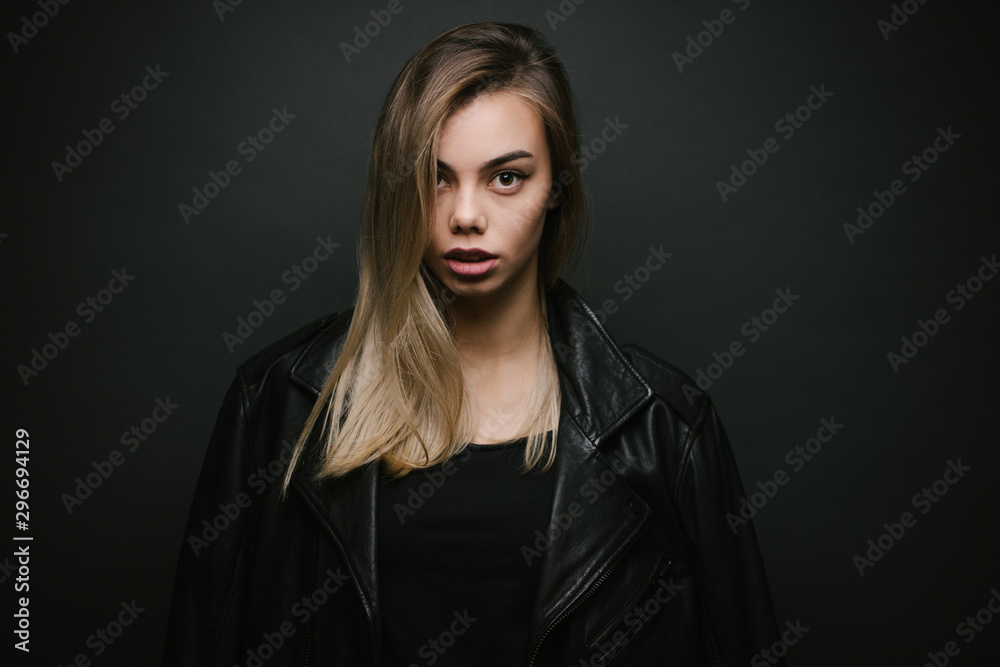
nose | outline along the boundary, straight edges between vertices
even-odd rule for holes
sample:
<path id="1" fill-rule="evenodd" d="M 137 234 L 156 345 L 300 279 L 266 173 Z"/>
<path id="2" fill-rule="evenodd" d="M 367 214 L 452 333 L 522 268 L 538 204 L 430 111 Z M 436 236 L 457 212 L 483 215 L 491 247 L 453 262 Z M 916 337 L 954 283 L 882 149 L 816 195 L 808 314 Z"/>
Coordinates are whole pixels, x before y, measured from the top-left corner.
<path id="1" fill-rule="evenodd" d="M 468 187 L 460 189 L 456 194 L 454 205 L 450 221 L 450 228 L 453 233 L 484 233 L 487 227 L 486 218 L 481 198 L 474 188 Z"/>

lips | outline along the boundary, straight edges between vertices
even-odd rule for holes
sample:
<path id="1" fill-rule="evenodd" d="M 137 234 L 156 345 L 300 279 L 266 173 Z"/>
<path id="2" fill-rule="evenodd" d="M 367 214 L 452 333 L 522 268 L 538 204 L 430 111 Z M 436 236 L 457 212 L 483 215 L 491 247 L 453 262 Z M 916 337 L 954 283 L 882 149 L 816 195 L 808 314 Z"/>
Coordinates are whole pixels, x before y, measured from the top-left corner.
<path id="1" fill-rule="evenodd" d="M 477 248 L 466 249 L 460 248 L 455 248 L 448 252 L 444 257 L 446 259 L 451 259 L 464 262 L 478 262 L 496 258 L 496 256 L 481 249 Z"/>
<path id="2" fill-rule="evenodd" d="M 496 256 L 479 248 L 454 248 L 444 255 L 446 263 L 454 276 L 462 280 L 471 279 L 483 280 L 493 272 L 498 260 Z"/>

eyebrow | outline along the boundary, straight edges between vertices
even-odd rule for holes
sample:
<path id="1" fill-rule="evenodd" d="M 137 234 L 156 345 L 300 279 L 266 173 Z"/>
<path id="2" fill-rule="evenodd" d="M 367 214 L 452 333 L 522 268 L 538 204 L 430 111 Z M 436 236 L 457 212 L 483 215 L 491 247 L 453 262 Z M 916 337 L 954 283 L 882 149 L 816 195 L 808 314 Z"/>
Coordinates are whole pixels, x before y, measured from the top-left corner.
<path id="1" fill-rule="evenodd" d="M 517 159 L 534 157 L 532 154 L 524 150 L 516 150 L 492 159 L 482 164 L 479 171 L 485 171 L 500 165 Z M 444 162 L 438 159 L 437 164 L 439 168 L 449 171 L 454 171 L 451 167 Z"/>

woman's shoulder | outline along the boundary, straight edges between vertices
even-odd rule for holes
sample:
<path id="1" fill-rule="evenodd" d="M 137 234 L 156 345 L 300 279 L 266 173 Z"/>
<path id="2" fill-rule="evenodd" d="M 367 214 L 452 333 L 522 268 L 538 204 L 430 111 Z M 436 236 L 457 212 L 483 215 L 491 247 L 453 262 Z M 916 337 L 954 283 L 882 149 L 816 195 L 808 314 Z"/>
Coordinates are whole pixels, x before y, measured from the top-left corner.
<path id="1" fill-rule="evenodd" d="M 699 387 L 694 379 L 684 371 L 645 348 L 632 343 L 621 345 L 620 349 L 626 354 L 629 360 L 653 391 L 677 413 L 689 427 L 697 430 L 704 418 L 711 403 L 709 395 Z"/>

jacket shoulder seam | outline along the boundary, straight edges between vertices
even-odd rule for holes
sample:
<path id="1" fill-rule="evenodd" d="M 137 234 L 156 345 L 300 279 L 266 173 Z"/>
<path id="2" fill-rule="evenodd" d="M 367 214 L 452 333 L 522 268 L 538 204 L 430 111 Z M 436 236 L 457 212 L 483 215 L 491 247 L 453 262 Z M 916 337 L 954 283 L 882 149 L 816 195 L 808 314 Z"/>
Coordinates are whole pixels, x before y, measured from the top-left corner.
<path id="1" fill-rule="evenodd" d="M 339 318 L 344 313 L 338 312 L 323 316 L 293 331 L 276 341 L 268 345 L 254 354 L 240 365 L 238 370 L 245 379 L 245 385 L 253 385 L 277 362 L 291 353 L 294 354 L 297 348 L 306 349 L 310 340 L 317 334 Z"/>
<path id="2" fill-rule="evenodd" d="M 656 394 L 662 398 L 681 418 L 688 427 L 696 434 L 701 430 L 711 400 L 706 393 L 702 391 L 688 374 L 642 347 L 632 343 L 622 346 L 632 359 L 633 363 Z"/>

